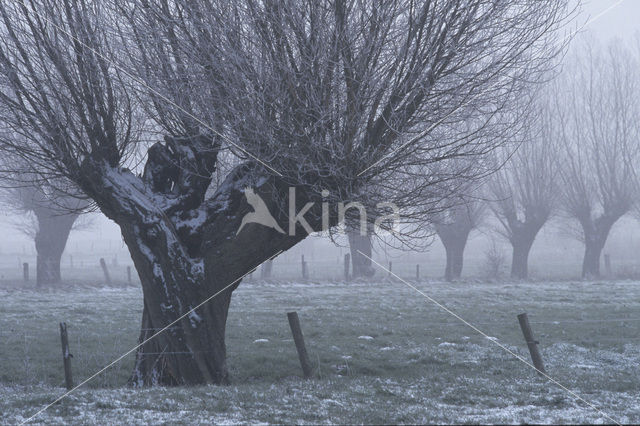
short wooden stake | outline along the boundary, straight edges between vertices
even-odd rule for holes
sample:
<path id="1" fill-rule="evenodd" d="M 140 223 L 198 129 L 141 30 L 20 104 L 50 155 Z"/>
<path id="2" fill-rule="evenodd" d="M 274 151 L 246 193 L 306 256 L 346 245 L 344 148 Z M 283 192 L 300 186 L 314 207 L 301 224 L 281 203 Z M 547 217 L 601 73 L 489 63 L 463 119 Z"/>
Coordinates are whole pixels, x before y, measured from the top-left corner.
<path id="1" fill-rule="evenodd" d="M 528 318 L 527 313 L 523 313 L 517 316 L 517 317 L 530 353 L 534 366 L 538 371 L 539 374 L 544 373 L 546 374 L 543 363 L 541 355 L 539 351 L 538 346 L 539 342 L 535 340 L 533 334 Z"/>
<path id="2" fill-rule="evenodd" d="M 350 261 L 350 254 L 348 253 L 344 255 L 344 277 L 345 281 L 349 281 Z"/>
<path id="3" fill-rule="evenodd" d="M 311 378 L 313 374 L 313 368 L 311 365 L 306 348 L 297 312 L 289 312 L 287 315 L 290 326 L 302 368 L 304 376 L 307 379 Z"/>
<path id="4" fill-rule="evenodd" d="M 69 350 L 67 327 L 66 323 L 63 322 L 58 325 L 60 325 L 60 329 L 62 350 L 64 369 L 66 389 L 71 390 L 73 387 L 73 382 L 71 366 L 71 358 L 73 357 Z"/>
<path id="5" fill-rule="evenodd" d="M 105 261 L 104 258 L 100 258 L 100 264 L 103 271 L 104 277 L 107 284 L 110 284 L 111 282 L 109 271 Z"/>
<path id="6" fill-rule="evenodd" d="M 388 269 L 389 273 L 388 274 L 390 278 L 392 274 L 392 261 L 389 261 L 389 265 Z"/>
<path id="7" fill-rule="evenodd" d="M 29 263 L 25 262 L 24 264 L 23 262 L 23 278 L 25 282 L 28 282 L 29 280 Z"/>
<path id="8" fill-rule="evenodd" d="M 131 266 L 127 266 L 127 280 L 128 284 L 132 284 L 132 277 L 131 270 Z"/>

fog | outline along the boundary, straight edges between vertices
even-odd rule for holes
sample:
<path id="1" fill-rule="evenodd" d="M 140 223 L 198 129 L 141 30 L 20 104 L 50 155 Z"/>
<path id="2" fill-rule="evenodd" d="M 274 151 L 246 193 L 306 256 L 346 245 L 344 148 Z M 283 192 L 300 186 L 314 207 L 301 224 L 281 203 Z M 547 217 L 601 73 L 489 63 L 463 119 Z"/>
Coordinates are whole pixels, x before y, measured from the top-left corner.
<path id="1" fill-rule="evenodd" d="M 640 422 L 638 407 L 640 226 L 640 0 L 594 0 L 577 3 L 573 0 L 504 2 L 391 0 L 387 2 L 298 1 L 150 0 L 150 8 L 125 0 L 35 0 L 27 5 L 0 2 L 0 291 L 0 359 L 0 423 L 46 422 L 99 424 L 122 423 L 543 423 Z M 62 382 L 69 392 L 58 398 Z"/>
<path id="2" fill-rule="evenodd" d="M 532 249 L 530 261 L 532 269 L 532 276 L 541 278 L 556 277 L 568 278 L 578 275 L 583 251 L 582 244 L 563 230 L 568 220 L 556 219 L 543 228 Z M 605 44 L 615 37 L 630 42 L 636 37 L 640 37 L 640 2 L 633 0 L 592 0 L 583 3 L 583 11 L 576 19 L 577 23 L 588 24 L 584 27 L 582 36 L 588 35 Z M 65 256 L 74 255 L 79 258 L 94 246 L 96 251 L 118 256 L 122 263 L 130 262 L 127 250 L 123 245 L 118 226 L 98 212 L 88 214 L 87 225 L 71 233 L 65 251 Z M 614 268 L 627 273 L 640 269 L 640 258 L 636 259 L 634 252 L 640 243 L 640 224 L 630 214 L 613 226 L 604 251 L 612 256 Z M 420 253 L 409 253 L 378 245 L 373 258 L 387 264 L 389 258 L 399 264 L 406 262 L 407 274 L 413 274 L 414 264 L 420 264 L 425 277 L 437 278 L 443 275 L 445 262 L 444 249 L 436 236 L 429 248 Z M 505 269 L 509 262 L 510 250 L 509 243 L 492 231 L 496 224 L 487 223 L 480 230 L 472 231 L 465 255 L 466 266 L 462 275 L 469 276 L 482 275 L 485 255 L 494 240 L 505 256 Z M 15 223 L 23 223 L 20 217 L 5 209 L 0 226 L 0 231 L 4 237 L 0 245 L 0 253 L 35 257 L 33 239 L 16 228 Z M 346 238 L 338 238 L 337 242 L 343 249 L 324 238 L 314 237 L 299 244 L 287 256 L 287 263 L 297 264 L 297 258 L 304 253 L 316 260 L 329 261 L 345 253 Z M 326 274 L 319 266 L 315 278 L 325 278 Z M 292 271 L 287 278 L 294 278 L 296 273 Z M 17 276 L 22 272 L 14 271 Z"/>

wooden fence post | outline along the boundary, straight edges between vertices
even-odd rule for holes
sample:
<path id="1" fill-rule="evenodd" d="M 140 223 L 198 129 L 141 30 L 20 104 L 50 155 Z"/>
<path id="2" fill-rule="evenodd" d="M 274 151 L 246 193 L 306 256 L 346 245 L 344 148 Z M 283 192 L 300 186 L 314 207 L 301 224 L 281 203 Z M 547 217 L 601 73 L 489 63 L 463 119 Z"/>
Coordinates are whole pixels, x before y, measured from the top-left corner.
<path id="1" fill-rule="evenodd" d="M 24 264 L 23 262 L 23 278 L 25 282 L 28 282 L 29 280 L 29 263 L 25 262 Z"/>
<path id="2" fill-rule="evenodd" d="M 105 258 L 100 258 L 100 265 L 103 271 L 104 277 L 107 284 L 111 284 L 111 280 L 107 265 L 104 259 Z"/>
<path id="3" fill-rule="evenodd" d="M 392 274 L 392 261 L 389 261 L 388 274 L 390 278 Z"/>
<path id="4" fill-rule="evenodd" d="M 290 326 L 302 368 L 304 376 L 307 379 L 311 378 L 313 374 L 313 368 L 311 365 L 306 348 L 303 335 L 300 324 L 298 315 L 296 311 L 287 313 L 287 315 Z"/>
<path id="5" fill-rule="evenodd" d="M 348 253 L 344 255 L 344 277 L 345 281 L 349 281 L 350 261 L 350 254 Z"/>
<path id="6" fill-rule="evenodd" d="M 62 351 L 65 378 L 65 382 L 67 390 L 71 390 L 73 387 L 73 382 L 71 366 L 71 358 L 73 357 L 69 350 L 67 327 L 66 323 L 64 322 L 59 324 L 60 328 Z"/>
<path id="7" fill-rule="evenodd" d="M 132 279 L 131 266 L 127 266 L 127 281 L 130 286 L 132 283 Z"/>
<path id="8" fill-rule="evenodd" d="M 538 344 L 539 342 L 534 339 L 533 333 L 529 323 L 527 313 L 523 313 L 517 316 L 517 317 L 530 353 L 534 366 L 537 369 L 539 374 L 544 373 L 546 374 L 543 363 L 541 355 L 538 348 Z"/>

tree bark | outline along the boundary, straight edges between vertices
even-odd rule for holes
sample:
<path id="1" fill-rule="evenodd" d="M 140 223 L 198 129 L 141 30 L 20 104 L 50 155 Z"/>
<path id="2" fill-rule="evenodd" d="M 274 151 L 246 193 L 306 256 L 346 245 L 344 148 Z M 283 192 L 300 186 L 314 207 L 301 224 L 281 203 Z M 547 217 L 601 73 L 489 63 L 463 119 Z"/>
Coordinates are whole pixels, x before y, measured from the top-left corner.
<path id="1" fill-rule="evenodd" d="M 609 214 L 604 214 L 594 219 L 591 218 L 590 215 L 585 215 L 580 221 L 583 229 L 583 233 L 585 248 L 584 256 L 582 266 L 582 278 L 600 278 L 600 260 L 601 254 L 611 229 L 613 225 L 622 214 Z"/>
<path id="2" fill-rule="evenodd" d="M 38 229 L 35 236 L 35 244 L 37 256 L 36 279 L 37 286 L 42 286 L 60 283 L 61 279 L 60 265 L 62 256 L 71 230 L 74 223 L 78 216 L 76 213 L 64 213 L 43 207 L 39 207 L 35 209 L 35 213 L 38 223 Z"/>
<path id="3" fill-rule="evenodd" d="M 365 235 L 361 235 L 359 227 L 355 228 L 348 227 L 347 232 L 350 248 L 352 267 L 352 278 L 356 278 L 363 277 L 368 278 L 373 276 L 375 272 L 371 262 L 372 252 L 372 242 L 370 234 Z"/>
<path id="4" fill-rule="evenodd" d="M 446 224 L 437 224 L 436 231 L 445 248 L 446 256 L 445 279 L 449 282 L 460 278 L 463 266 L 464 250 L 470 233 L 473 228 L 472 222 L 466 217 L 458 214 L 454 222 Z"/>
<path id="5" fill-rule="evenodd" d="M 510 240 L 513 250 L 512 255 L 511 274 L 511 278 L 520 279 L 528 279 L 528 259 L 530 251 L 537 235 L 547 219 L 548 215 L 540 215 L 536 217 L 532 213 L 523 221 L 518 220 L 515 216 L 511 217 L 509 222 Z"/>
<path id="6" fill-rule="evenodd" d="M 549 215 L 549 210 L 545 209 L 537 209 L 530 207 L 525 209 L 525 215 L 524 220 L 519 220 L 514 210 L 508 211 L 505 215 L 507 221 L 502 223 L 509 235 L 509 240 L 512 246 L 511 278 L 518 279 L 528 279 L 528 260 L 531 249 L 537 235 L 542 227 L 547 222 Z"/>
<path id="7" fill-rule="evenodd" d="M 521 279 L 528 279 L 528 258 L 533 242 L 533 238 L 526 241 L 513 240 L 512 243 L 513 251 L 512 255 L 511 276 L 512 278 Z"/>
<path id="8" fill-rule="evenodd" d="M 596 241 L 585 242 L 585 249 L 583 261 L 582 266 L 582 278 L 596 278 L 600 277 L 600 259 L 603 246 Z"/>
<path id="9" fill-rule="evenodd" d="M 216 154 L 212 149 L 192 148 L 199 141 L 168 139 L 166 145 L 156 144 L 150 150 L 145 173 L 139 177 L 124 169 L 95 163 L 87 164 L 84 174 L 94 177 L 86 181 L 83 190 L 93 198 L 105 215 L 118 224 L 139 276 L 143 290 L 144 306 L 138 351 L 130 382 L 133 386 L 160 385 L 224 384 L 230 382 L 226 362 L 225 331 L 231 295 L 244 276 L 266 260 L 298 243 L 308 235 L 300 223 L 295 224 L 295 236 L 255 223 L 249 223 L 239 232 L 242 219 L 254 209 L 247 203 L 244 190 L 250 186 L 264 202 L 282 229 L 288 229 L 288 185 L 249 162 L 236 167 L 208 201 L 203 198 L 210 181 L 211 160 L 200 156 Z M 174 166 L 180 162 L 175 157 L 190 149 L 185 155 L 193 155 L 204 169 L 198 170 Z M 315 230 L 321 221 L 320 202 L 304 216 Z M 310 199 L 303 189 L 297 193 L 295 207 L 298 213 Z"/>
<path id="10" fill-rule="evenodd" d="M 445 248 L 446 256 L 445 279 L 450 282 L 460 278 L 462 273 L 464 252 L 470 232 L 476 227 L 482 214 L 482 211 L 477 203 L 468 201 L 463 204 L 453 206 L 441 213 L 435 225 L 435 229 Z"/>

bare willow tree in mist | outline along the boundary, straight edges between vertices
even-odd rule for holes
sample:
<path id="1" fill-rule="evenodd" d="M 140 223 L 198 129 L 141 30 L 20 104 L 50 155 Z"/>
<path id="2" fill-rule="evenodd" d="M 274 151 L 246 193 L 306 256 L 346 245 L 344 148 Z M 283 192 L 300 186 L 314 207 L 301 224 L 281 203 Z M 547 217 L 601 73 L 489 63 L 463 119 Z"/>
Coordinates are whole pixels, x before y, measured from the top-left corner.
<path id="1" fill-rule="evenodd" d="M 61 259 L 70 233 L 78 224 L 78 219 L 82 213 L 88 206 L 88 202 L 74 195 L 62 192 L 57 185 L 52 186 L 42 182 L 32 182 L 21 185 L 12 184 L 9 188 L 0 189 L 0 202 L 7 208 L 20 216 L 20 220 L 16 221 L 16 226 L 34 241 L 36 252 L 36 285 L 40 287 L 61 283 Z"/>
<path id="2" fill-rule="evenodd" d="M 545 73 L 560 49 L 556 38 L 567 16 L 565 1 L 408 0 L 314 1 L 120 0 L 34 0 L 0 3 L 0 102 L 8 112 L 0 120 L 22 137 L 0 141 L 0 149 L 30 159 L 31 172 L 65 177 L 79 186 L 107 216 L 119 225 L 141 280 L 144 296 L 141 342 L 158 329 L 189 313 L 171 328 L 143 344 L 137 354 L 132 380 L 134 384 L 228 383 L 225 343 L 225 327 L 231 295 L 243 276 L 265 260 L 294 245 L 322 226 L 321 202 L 360 200 L 370 206 L 389 201 L 409 211 L 409 219 L 429 213 L 438 194 L 432 188 L 446 177 L 432 172 L 446 159 L 482 155 L 500 143 L 513 124 L 493 119 Z M 247 186 L 262 198 L 286 234 L 252 223 L 237 231 L 245 214 L 252 211 L 244 196 Z M 241 159 L 209 197 L 205 196 L 218 169 L 222 149 Z M 138 126 L 160 127 L 165 139 L 148 146 L 138 138 Z M 132 155 L 147 151 L 144 167 L 135 168 Z M 333 207 L 327 225 L 336 226 L 338 218 Z M 219 294 L 212 301 L 188 313 L 210 295 Z M 305 222 L 297 220 L 303 207 Z"/>
<path id="3" fill-rule="evenodd" d="M 471 231 L 478 228 L 481 224 L 484 218 L 486 207 L 484 201 L 476 197 L 472 197 L 467 194 L 458 193 L 456 196 L 451 197 L 447 200 L 448 206 L 441 211 L 434 214 L 433 222 L 435 230 L 445 249 L 446 256 L 445 277 L 446 281 L 452 281 L 460 278 L 462 272 L 464 260 L 464 251 Z"/>
<path id="4" fill-rule="evenodd" d="M 567 214 L 579 223 L 581 230 L 580 239 L 586 244 L 582 268 L 582 277 L 598 277 L 600 273 L 600 259 L 602 250 L 612 227 L 619 218 L 630 211 L 636 199 L 635 184 L 635 168 L 638 162 L 640 134 L 640 65 L 637 55 L 617 41 L 604 48 L 587 43 L 579 47 L 584 54 L 580 58 L 574 57 L 565 71 L 565 75 L 556 86 L 557 97 L 555 111 L 560 130 L 560 181 L 564 208 Z"/>
<path id="5" fill-rule="evenodd" d="M 538 92 L 529 121 L 524 127 L 521 141 L 507 145 L 495 151 L 496 162 L 503 166 L 488 179 L 487 187 L 490 207 L 499 223 L 499 233 L 512 244 L 511 278 L 528 279 L 528 260 L 530 251 L 538 233 L 551 216 L 557 207 L 559 188 L 557 126 L 550 110 L 551 94 L 548 89 Z"/>

